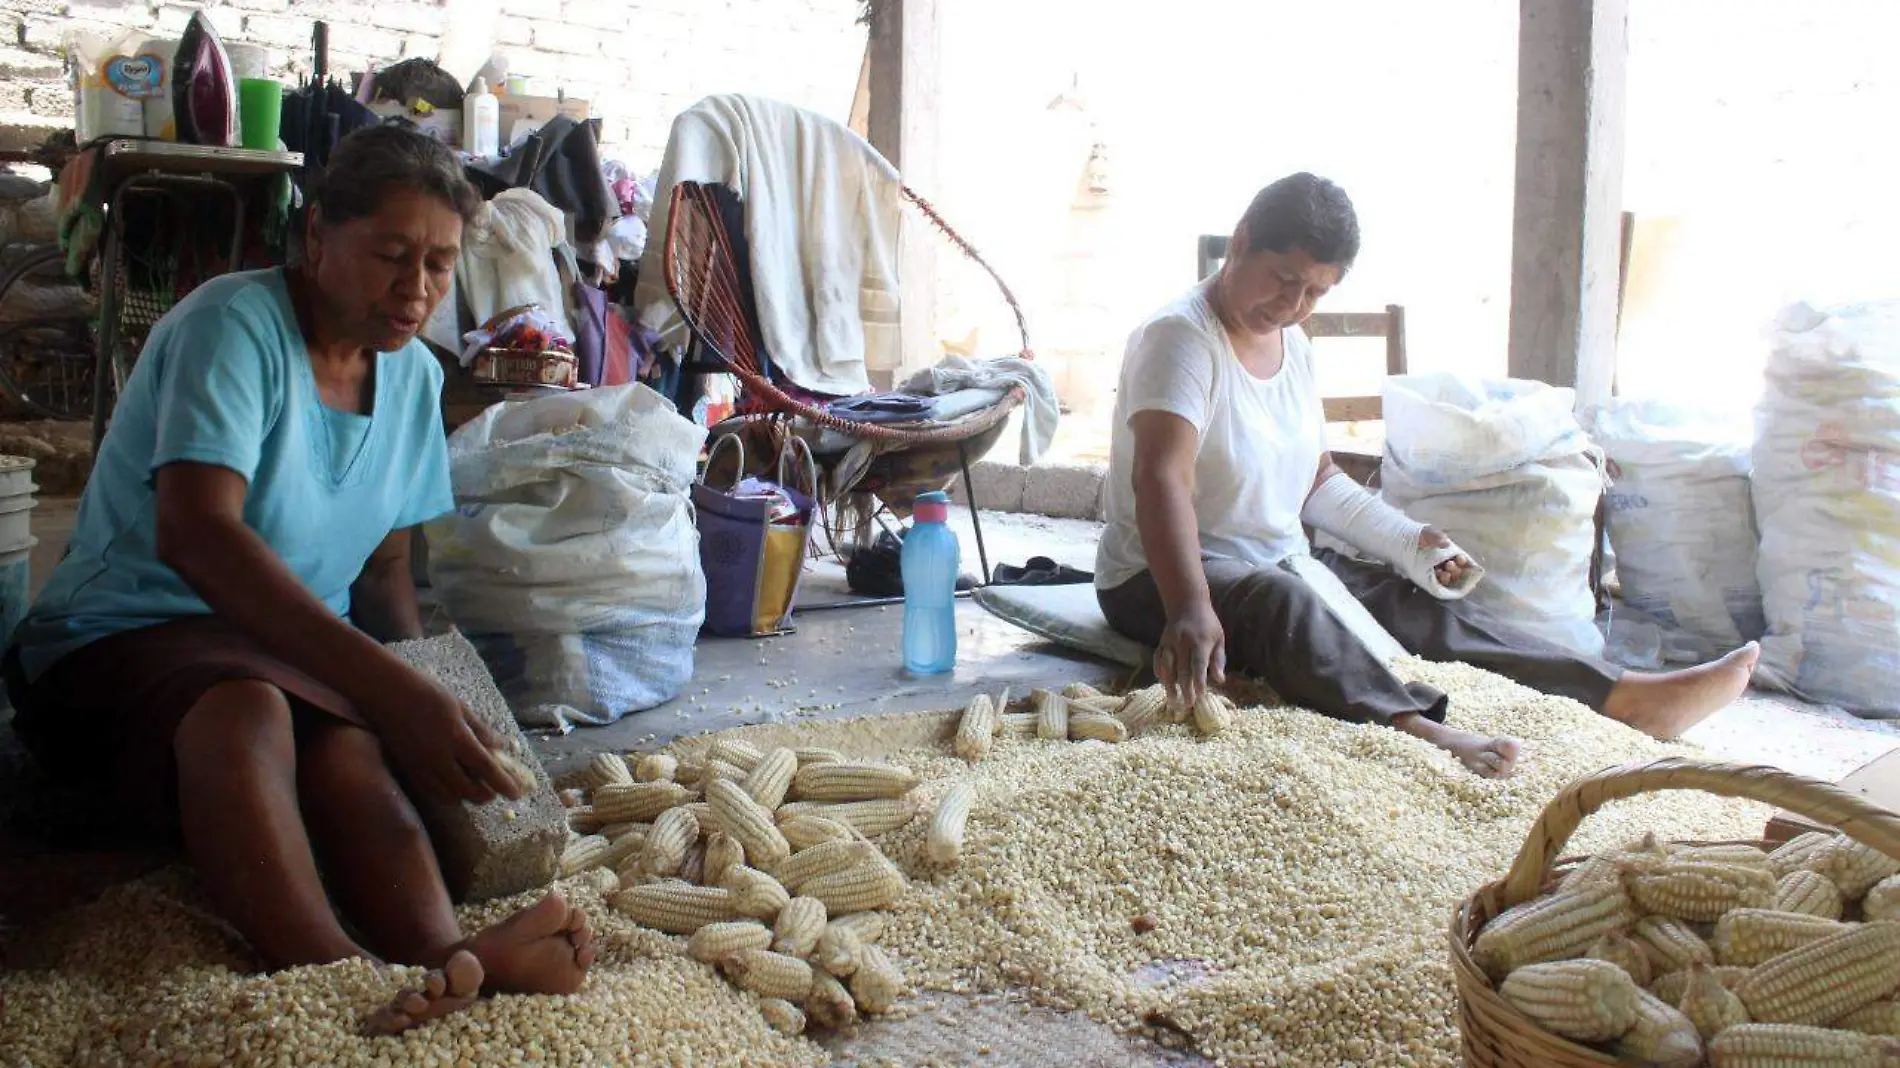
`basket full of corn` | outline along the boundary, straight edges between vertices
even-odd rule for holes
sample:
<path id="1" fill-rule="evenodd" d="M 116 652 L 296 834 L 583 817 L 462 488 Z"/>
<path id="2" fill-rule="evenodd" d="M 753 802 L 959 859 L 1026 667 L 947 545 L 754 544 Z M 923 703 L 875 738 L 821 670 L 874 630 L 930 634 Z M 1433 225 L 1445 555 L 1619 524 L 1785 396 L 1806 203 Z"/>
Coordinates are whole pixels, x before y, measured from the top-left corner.
<path id="1" fill-rule="evenodd" d="M 1543 811 L 1505 878 L 1482 888 L 1456 909 L 1449 934 L 1465 1062 L 1474 1068 L 1575 1068 L 1618 1065 L 1735 1068 L 1900 1068 L 1900 818 L 1835 787 L 1771 768 L 1670 759 L 1613 767 L 1570 784 Z M 1768 802 L 1840 831 L 1806 834 L 1780 846 L 1765 841 L 1713 843 L 1661 842 L 1652 835 L 1608 854 L 1558 859 L 1582 819 L 1612 801 L 1675 788 Z"/>

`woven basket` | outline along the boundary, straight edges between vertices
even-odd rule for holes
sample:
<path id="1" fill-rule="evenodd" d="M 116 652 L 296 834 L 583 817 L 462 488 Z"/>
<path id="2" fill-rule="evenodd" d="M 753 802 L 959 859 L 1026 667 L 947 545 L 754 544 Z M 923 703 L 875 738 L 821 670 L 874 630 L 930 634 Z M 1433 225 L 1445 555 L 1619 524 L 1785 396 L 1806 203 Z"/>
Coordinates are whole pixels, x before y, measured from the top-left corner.
<path id="1" fill-rule="evenodd" d="M 1464 1063 L 1473 1068 L 1596 1068 L 1633 1063 L 1548 1033 L 1504 1000 L 1475 962 L 1471 948 L 1482 926 L 1502 911 L 1544 893 L 1555 877 L 1583 858 L 1556 859 L 1582 819 L 1612 801 L 1663 790 L 1693 789 L 1728 797 L 1744 798 L 1783 808 L 1838 829 L 1865 844 L 1900 860 L 1900 817 L 1836 787 L 1772 768 L 1671 758 L 1612 767 L 1572 783 L 1550 802 L 1532 829 L 1505 878 L 1482 888 L 1455 910 L 1448 935 L 1459 1004 Z M 1774 843 L 1757 841 L 1749 843 L 1768 848 Z"/>

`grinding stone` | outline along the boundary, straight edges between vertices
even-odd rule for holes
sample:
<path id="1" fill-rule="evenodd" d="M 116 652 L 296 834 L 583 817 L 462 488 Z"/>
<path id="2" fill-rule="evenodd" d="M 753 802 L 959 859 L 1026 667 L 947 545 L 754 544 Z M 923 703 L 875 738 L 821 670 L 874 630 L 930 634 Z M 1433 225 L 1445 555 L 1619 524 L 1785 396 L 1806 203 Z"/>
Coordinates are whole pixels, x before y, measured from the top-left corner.
<path id="1" fill-rule="evenodd" d="M 418 805 L 431 831 L 448 889 L 456 901 L 481 901 L 547 886 L 557 874 L 559 859 L 569 837 L 565 811 L 554 792 L 551 779 L 532 750 L 475 649 L 458 631 L 440 636 L 391 644 L 389 648 L 402 660 L 445 686 L 503 741 L 508 751 L 536 773 L 536 787 L 519 801 L 497 800 L 481 805 L 423 800 Z"/>

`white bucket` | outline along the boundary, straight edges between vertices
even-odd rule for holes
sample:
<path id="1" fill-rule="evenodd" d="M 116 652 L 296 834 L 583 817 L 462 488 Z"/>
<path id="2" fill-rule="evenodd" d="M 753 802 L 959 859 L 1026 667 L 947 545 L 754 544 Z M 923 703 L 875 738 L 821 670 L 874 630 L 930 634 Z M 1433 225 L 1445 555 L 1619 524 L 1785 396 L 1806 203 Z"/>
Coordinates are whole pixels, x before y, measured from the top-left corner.
<path id="1" fill-rule="evenodd" d="M 33 495 L 38 487 L 30 478 L 38 461 L 27 457 L 0 455 L 0 554 L 16 553 L 30 548 L 34 543 L 30 528 L 31 513 L 37 502 Z"/>

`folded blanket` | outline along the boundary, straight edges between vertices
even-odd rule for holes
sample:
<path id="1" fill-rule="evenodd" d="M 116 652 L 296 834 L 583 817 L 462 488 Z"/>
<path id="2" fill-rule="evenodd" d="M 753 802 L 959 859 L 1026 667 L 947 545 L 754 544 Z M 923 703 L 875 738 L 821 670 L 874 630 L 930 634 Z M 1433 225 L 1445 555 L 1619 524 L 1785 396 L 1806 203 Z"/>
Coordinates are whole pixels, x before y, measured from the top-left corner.
<path id="1" fill-rule="evenodd" d="M 935 367 L 916 373 L 900 385 L 902 392 L 938 396 L 968 389 L 1005 389 L 1012 385 L 1022 385 L 1027 393 L 1028 403 L 1022 426 L 1020 463 L 1033 464 L 1049 447 L 1059 421 L 1059 411 L 1053 384 L 1042 367 L 1023 357 L 1016 356 L 973 362 L 961 356 L 948 356 Z"/>

